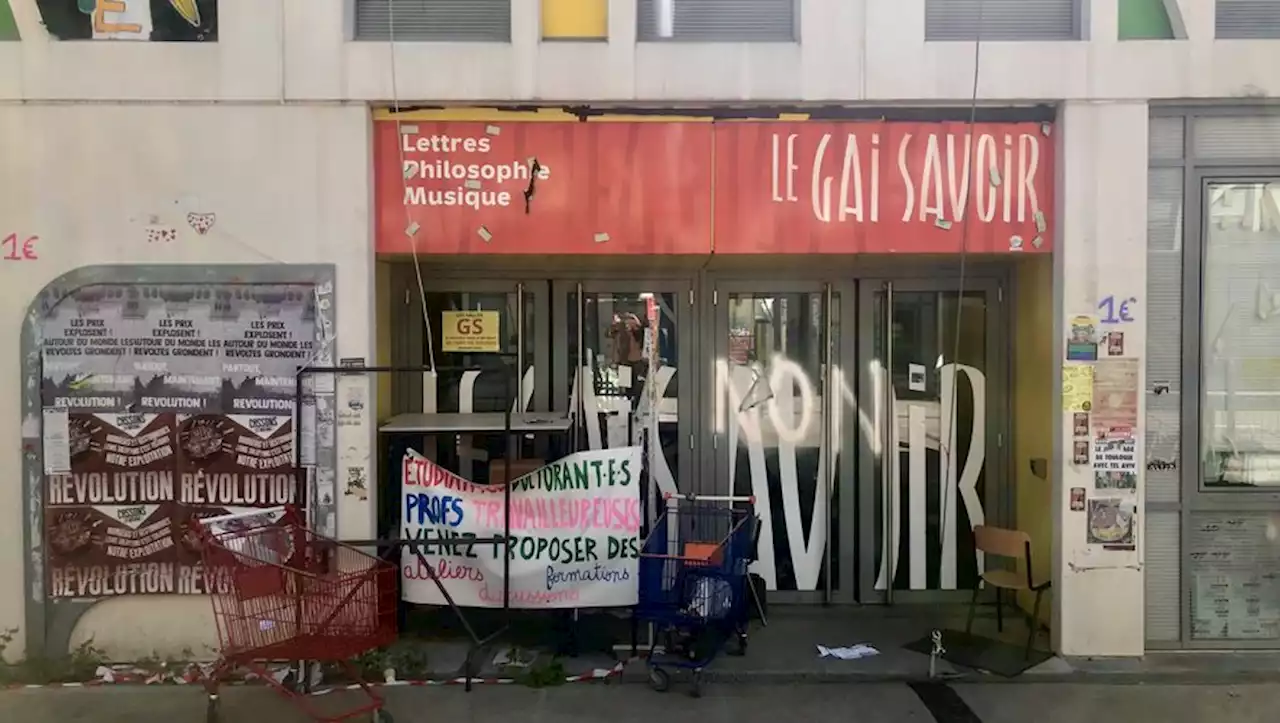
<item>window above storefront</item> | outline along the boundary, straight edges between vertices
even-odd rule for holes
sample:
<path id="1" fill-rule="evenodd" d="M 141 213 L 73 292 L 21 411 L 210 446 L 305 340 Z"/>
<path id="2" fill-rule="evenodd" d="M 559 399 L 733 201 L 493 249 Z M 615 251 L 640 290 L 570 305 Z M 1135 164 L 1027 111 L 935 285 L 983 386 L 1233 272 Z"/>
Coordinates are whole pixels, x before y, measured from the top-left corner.
<path id="1" fill-rule="evenodd" d="M 678 0 L 637 0 L 637 40 L 642 41 L 676 40 L 707 42 L 793 42 L 798 41 L 797 0 L 716 0 L 712 2 L 682 2 Z"/>

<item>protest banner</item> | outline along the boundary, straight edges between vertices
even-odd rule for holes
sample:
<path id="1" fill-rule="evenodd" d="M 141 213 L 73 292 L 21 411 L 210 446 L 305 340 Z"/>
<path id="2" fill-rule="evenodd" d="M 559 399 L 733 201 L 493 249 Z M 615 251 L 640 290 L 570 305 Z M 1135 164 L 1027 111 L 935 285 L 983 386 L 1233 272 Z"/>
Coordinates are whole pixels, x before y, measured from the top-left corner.
<path id="1" fill-rule="evenodd" d="M 422 564 L 429 564 L 458 605 L 469 607 L 502 607 L 504 603 L 504 553 L 510 556 L 508 595 L 511 607 L 528 609 L 630 606 L 637 602 L 637 566 L 641 520 L 640 491 L 641 450 L 640 446 L 577 453 L 547 465 L 513 481 L 510 496 L 510 544 L 439 544 L 441 539 L 501 537 L 504 533 L 505 497 L 502 485 L 481 485 L 465 480 L 410 450 L 402 461 L 401 537 L 421 541 L 422 559 L 407 548 L 401 559 L 402 598 L 410 603 L 439 605 L 448 604 Z"/>

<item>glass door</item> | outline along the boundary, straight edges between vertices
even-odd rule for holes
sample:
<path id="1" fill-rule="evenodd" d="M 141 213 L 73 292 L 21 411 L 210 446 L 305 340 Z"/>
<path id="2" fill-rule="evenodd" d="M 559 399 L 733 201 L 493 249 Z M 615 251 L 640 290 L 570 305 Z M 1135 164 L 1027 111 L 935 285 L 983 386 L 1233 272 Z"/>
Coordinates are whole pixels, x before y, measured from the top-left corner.
<path id="1" fill-rule="evenodd" d="M 594 450 L 633 445 L 645 446 L 644 479 L 646 515 L 651 523 L 663 507 L 659 501 L 663 492 L 693 492 L 692 396 L 697 386 L 690 381 L 695 323 L 690 280 L 651 281 L 599 280 L 556 282 L 554 288 L 553 354 L 555 409 L 570 409 L 575 415 L 573 449 Z"/>
<path id="2" fill-rule="evenodd" d="M 411 372 L 378 375 L 378 384 L 387 384 L 392 406 L 387 414 L 416 413 L 500 412 L 505 409 L 535 411 L 547 410 L 550 396 L 547 383 L 549 366 L 548 286 L 547 281 L 459 277 L 425 281 L 420 287 L 412 264 L 397 264 L 391 270 L 386 336 L 393 367 L 438 367 L 436 374 Z M 488 482 L 490 460 L 502 458 L 506 451 L 505 442 L 495 435 L 429 435 L 419 438 L 398 435 L 384 438 L 379 454 L 383 460 L 382 489 L 379 499 L 379 530 L 398 530 L 400 487 L 399 468 L 406 449 L 414 449 L 460 475 L 479 482 Z M 495 312 L 500 354 L 454 350 L 445 341 L 445 321 L 458 311 Z M 525 457 L 541 456 L 541 440 L 525 440 L 519 453 Z"/>
<path id="3" fill-rule="evenodd" d="M 859 358 L 864 361 L 862 382 L 876 409 L 875 433 L 863 437 L 859 474 L 859 588 L 864 602 L 881 602 L 967 599 L 985 562 L 974 547 L 973 526 L 1007 519 L 1009 489 L 1002 484 L 1004 356 L 999 350 L 1008 340 L 997 333 L 998 286 L 987 280 L 972 280 L 962 292 L 953 281 L 942 283 L 867 280 L 861 287 Z"/>
<path id="4" fill-rule="evenodd" d="M 841 305 L 853 303 L 849 287 L 807 282 L 716 281 L 711 299 L 715 325 L 710 359 L 711 471 L 707 476 L 718 484 L 714 494 L 755 497 L 761 532 L 754 571 L 762 576 L 778 602 L 852 601 L 853 561 L 853 426 L 843 418 L 851 414 L 854 376 L 841 369 L 841 358 L 851 358 L 842 347 L 841 320 L 853 318 Z"/>
<path id="5" fill-rule="evenodd" d="M 446 283 L 428 283 L 408 296 L 418 320 L 424 308 L 429 322 L 415 328 L 420 363 L 441 368 L 438 373 L 421 377 L 421 410 L 430 413 L 475 413 L 545 409 L 547 394 L 545 381 L 538 382 L 548 363 L 543 359 L 547 329 L 537 313 L 546 303 L 546 282 L 471 280 L 452 280 Z M 467 479 L 483 483 L 488 481 L 489 460 L 503 457 L 505 442 L 495 436 L 477 437 L 461 434 L 455 441 L 438 435 L 426 438 L 424 453 Z M 456 350 L 447 343 L 449 312 L 494 312 L 501 354 Z M 520 450 L 522 455 L 532 454 L 532 448 Z"/>

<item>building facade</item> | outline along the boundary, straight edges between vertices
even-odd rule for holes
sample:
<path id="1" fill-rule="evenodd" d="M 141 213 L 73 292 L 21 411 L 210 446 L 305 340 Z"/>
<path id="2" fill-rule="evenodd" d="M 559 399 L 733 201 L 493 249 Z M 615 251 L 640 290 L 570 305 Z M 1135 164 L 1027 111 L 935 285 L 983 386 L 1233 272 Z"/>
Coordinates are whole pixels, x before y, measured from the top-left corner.
<path id="1" fill-rule="evenodd" d="M 737 0 L 483 0 L 394 4 L 388 0 L 97 1 L 7 0 L 0 5 L 0 159 L 7 332 L 14 341 L 0 430 L 22 454 L 8 455 L 0 628 L 17 628 L 28 652 L 93 639 L 122 659 L 212 644 L 205 578 L 174 532 L 182 515 L 294 499 L 269 476 L 293 469 L 272 441 L 305 426 L 306 497 L 316 525 L 343 538 L 372 538 L 379 530 L 381 470 L 372 428 L 391 412 L 427 409 L 585 409 L 580 445 L 627 443 L 613 388 L 622 387 L 614 318 L 648 328 L 634 343 L 661 356 L 662 405 L 650 416 L 664 452 L 649 471 L 657 488 L 770 493 L 771 545 L 761 568 L 781 602 L 918 603 L 966 596 L 983 564 L 970 528 L 981 521 L 1027 530 L 1036 544 L 1032 564 L 1055 583 L 1047 621 L 1060 654 L 1135 656 L 1155 647 L 1280 647 L 1280 610 L 1269 602 L 1280 496 L 1267 491 L 1272 451 L 1271 246 L 1280 241 L 1280 106 L 1280 10 L 1236 0 Z M 498 310 L 521 374 L 515 400 L 493 391 L 485 376 L 379 379 L 357 418 L 335 419 L 345 386 L 313 382 L 307 409 L 293 410 L 292 369 L 346 359 L 422 365 L 437 361 L 443 310 Z M 254 463 L 200 462 L 202 426 L 240 435 Z M 448 154 L 503 154 L 450 170 Z M 488 451 L 476 448 L 456 461 L 472 466 Z M 83 453 L 104 464 L 80 470 Z"/>

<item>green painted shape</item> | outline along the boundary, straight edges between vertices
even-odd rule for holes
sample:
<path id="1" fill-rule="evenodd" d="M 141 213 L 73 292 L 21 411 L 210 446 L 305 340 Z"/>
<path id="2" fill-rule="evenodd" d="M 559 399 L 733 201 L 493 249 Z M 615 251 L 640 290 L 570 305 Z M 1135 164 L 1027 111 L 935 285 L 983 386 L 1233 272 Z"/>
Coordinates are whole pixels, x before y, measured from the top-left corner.
<path id="1" fill-rule="evenodd" d="M 1163 0 L 1118 0 L 1118 19 L 1119 29 L 1118 36 L 1120 40 L 1159 40 L 1176 39 L 1174 31 Z"/>
<path id="2" fill-rule="evenodd" d="M 9 0 L 0 0 L 0 41 L 15 41 L 20 40 L 20 34 L 13 15 Z"/>

